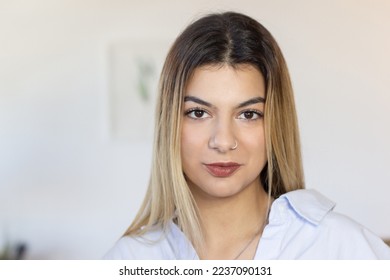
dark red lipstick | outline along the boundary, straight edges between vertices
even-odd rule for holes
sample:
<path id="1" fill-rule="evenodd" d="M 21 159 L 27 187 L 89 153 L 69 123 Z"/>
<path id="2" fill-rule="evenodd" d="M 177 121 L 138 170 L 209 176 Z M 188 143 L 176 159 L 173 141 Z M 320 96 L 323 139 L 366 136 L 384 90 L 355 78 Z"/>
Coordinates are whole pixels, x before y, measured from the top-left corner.
<path id="1" fill-rule="evenodd" d="M 241 167 L 241 165 L 237 163 L 233 162 L 215 162 L 217 163 L 204 164 L 207 170 L 212 176 L 217 177 L 228 177 L 232 175 L 235 171 Z"/>

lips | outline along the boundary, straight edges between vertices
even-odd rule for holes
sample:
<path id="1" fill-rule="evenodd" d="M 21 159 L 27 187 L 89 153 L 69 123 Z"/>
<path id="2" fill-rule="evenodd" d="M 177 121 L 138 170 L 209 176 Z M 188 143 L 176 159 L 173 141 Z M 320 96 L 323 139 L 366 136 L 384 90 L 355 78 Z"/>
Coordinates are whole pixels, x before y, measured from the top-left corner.
<path id="1" fill-rule="evenodd" d="M 205 164 L 206 169 L 212 176 L 219 177 L 228 177 L 235 173 L 235 171 L 239 169 L 241 166 L 240 164 L 233 162 L 216 162 L 218 163 Z"/>

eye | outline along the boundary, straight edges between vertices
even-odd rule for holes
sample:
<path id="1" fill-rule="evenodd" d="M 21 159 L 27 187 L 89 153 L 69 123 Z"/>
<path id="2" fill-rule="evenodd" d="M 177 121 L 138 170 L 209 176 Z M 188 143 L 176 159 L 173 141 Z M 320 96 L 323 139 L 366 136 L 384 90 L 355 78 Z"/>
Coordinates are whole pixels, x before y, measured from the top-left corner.
<path id="1" fill-rule="evenodd" d="M 263 117 L 263 113 L 259 111 L 255 110 L 249 110 L 242 112 L 238 117 L 238 119 L 249 120 L 256 120 L 262 117 Z"/>
<path id="2" fill-rule="evenodd" d="M 192 108 L 194 109 L 190 109 L 185 112 L 185 115 L 193 119 L 202 119 L 210 117 L 210 116 L 205 110 L 197 108 Z"/>

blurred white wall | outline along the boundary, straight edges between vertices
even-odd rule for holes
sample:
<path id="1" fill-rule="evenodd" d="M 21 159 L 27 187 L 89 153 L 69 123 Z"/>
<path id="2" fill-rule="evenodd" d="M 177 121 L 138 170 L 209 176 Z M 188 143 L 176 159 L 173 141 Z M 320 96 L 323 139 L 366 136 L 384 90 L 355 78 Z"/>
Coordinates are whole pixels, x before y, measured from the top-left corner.
<path id="1" fill-rule="evenodd" d="M 149 177 L 151 154 L 151 141 L 130 143 L 113 141 L 110 136 L 109 119 L 110 76 L 108 62 L 110 44 L 120 41 L 153 39 L 171 41 L 189 22 L 206 12 L 231 9 L 246 13 L 260 21 L 273 33 L 285 54 L 294 84 L 300 123 L 307 187 L 317 189 L 338 203 L 336 210 L 345 213 L 383 237 L 390 237 L 389 169 L 390 153 L 390 92 L 389 66 L 390 62 L 390 2 L 385 0 L 356 1 L 262 0 L 221 1 L 197 0 L 190 1 L 60 0 L 8 1 L 0 0 L 0 251 L 6 239 L 13 244 L 19 241 L 28 242 L 28 259 L 99 259 L 129 225 L 143 197 Z"/>

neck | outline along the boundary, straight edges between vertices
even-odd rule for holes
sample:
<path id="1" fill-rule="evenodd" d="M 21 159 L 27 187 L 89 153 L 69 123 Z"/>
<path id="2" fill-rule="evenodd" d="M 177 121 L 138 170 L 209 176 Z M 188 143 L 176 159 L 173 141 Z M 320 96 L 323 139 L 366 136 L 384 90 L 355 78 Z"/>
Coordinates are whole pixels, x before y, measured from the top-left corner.
<path id="1" fill-rule="evenodd" d="M 255 185 L 249 186 L 234 196 L 220 198 L 210 197 L 193 192 L 198 206 L 201 222 L 204 234 L 205 248 L 199 254 L 201 258 L 210 259 L 232 259 L 239 257 L 240 251 L 248 244 L 248 249 L 253 255 L 256 250 L 258 240 L 267 221 L 268 207 L 269 209 L 268 195 L 260 184 Z M 244 256 L 250 258 L 251 254 L 246 253 Z M 250 242 L 254 243 L 249 248 Z"/>

